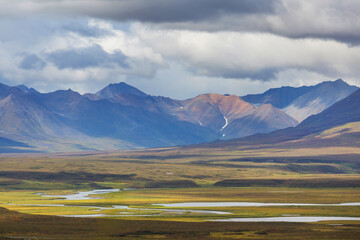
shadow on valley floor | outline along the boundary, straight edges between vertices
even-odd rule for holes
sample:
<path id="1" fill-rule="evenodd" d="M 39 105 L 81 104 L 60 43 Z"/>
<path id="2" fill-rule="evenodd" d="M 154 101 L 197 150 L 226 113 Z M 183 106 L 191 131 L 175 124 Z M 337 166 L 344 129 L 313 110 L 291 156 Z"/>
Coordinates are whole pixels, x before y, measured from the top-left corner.
<path id="1" fill-rule="evenodd" d="M 356 179 L 346 179 L 314 178 L 310 178 L 308 179 L 229 179 L 220 181 L 215 183 L 214 186 L 223 187 L 281 187 L 308 188 L 360 188 L 360 180 Z"/>
<path id="2" fill-rule="evenodd" d="M 0 177 L 15 179 L 30 180 L 54 181 L 88 181 L 123 180 L 133 179 L 137 174 L 122 174 L 124 175 L 116 174 L 103 174 L 95 173 L 97 174 L 86 172 L 67 172 L 63 171 L 59 172 L 49 172 L 27 171 L 0 171 Z"/>

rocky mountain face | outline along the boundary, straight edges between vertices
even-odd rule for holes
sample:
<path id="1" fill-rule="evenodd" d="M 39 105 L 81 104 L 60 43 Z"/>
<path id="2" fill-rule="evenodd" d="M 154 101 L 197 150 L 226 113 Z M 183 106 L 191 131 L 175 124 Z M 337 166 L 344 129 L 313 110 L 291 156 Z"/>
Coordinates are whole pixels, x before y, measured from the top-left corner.
<path id="1" fill-rule="evenodd" d="M 274 89 L 270 89 L 262 94 L 248 95 L 243 97 L 244 100 L 256 105 L 261 104 L 269 103 L 276 107 L 281 109 L 286 113 L 300 122 L 310 116 L 321 112 L 333 104 L 345 98 L 358 89 L 357 87 L 349 85 L 339 78 L 338 80 L 324 82 L 314 86 L 294 88 L 292 87 L 285 87 Z"/>
<path id="2" fill-rule="evenodd" d="M 95 94 L 80 94 L 71 90 L 61 90 L 50 93 L 39 93 L 34 89 L 23 86 L 11 87 L 0 83 L 0 152 L 12 146 L 16 148 L 31 148 L 37 151 L 65 151 L 129 149 L 149 147 L 160 147 L 201 143 L 221 139 L 229 139 L 252 135 L 258 133 L 267 133 L 275 130 L 297 126 L 298 121 L 285 112 L 292 106 L 296 106 L 304 112 L 309 109 L 308 103 L 313 101 L 314 111 L 319 111 L 332 101 L 341 97 L 354 88 L 341 81 L 323 83 L 314 87 L 272 89 L 262 95 L 250 95 L 242 98 L 234 95 L 205 94 L 186 100 L 179 100 L 158 96 L 151 96 L 125 83 L 111 84 Z M 335 98 L 331 99 L 325 96 L 328 90 Z M 321 96 L 321 101 L 314 101 L 314 95 Z"/>
<path id="3" fill-rule="evenodd" d="M 183 101 L 181 101 L 181 106 L 178 108 L 173 110 L 172 113 L 180 119 L 211 128 L 215 131 L 220 131 L 226 124 L 230 120 L 238 118 L 246 112 L 254 108 L 251 104 L 247 103 L 237 96 L 233 95 L 229 96 L 226 96 L 218 94 L 203 94 L 194 98 Z"/>
<path id="4" fill-rule="evenodd" d="M 257 107 L 245 101 L 240 97 L 233 95 L 204 94 L 192 99 L 186 100 L 181 102 L 182 106 L 174 110 L 172 113 L 180 119 L 211 128 L 214 131 L 220 133 L 222 139 L 227 139 L 251 135 L 257 133 L 269 132 L 273 130 L 289 127 L 296 126 L 298 122 L 280 110 L 268 104 Z"/>
<path id="5" fill-rule="evenodd" d="M 299 123 L 297 121 L 282 111 L 274 107 L 270 104 L 264 104 L 246 113 L 243 117 L 236 119 L 230 123 L 228 127 L 223 131 L 225 136 L 231 136 L 226 138 L 226 139 L 242 137 L 252 135 L 258 133 L 267 133 L 276 130 L 295 126 Z"/>

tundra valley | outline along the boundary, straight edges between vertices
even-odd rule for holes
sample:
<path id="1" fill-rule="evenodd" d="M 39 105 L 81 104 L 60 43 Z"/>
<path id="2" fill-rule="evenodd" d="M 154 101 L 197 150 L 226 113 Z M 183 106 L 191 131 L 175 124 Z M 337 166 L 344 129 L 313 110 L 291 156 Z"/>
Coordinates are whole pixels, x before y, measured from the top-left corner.
<path id="1" fill-rule="evenodd" d="M 136 240 L 151 239 L 184 240 L 360 240 L 360 0 L 352 0 L 131 0 L 0 0 L 0 240 Z"/>
<path id="2" fill-rule="evenodd" d="M 296 126 L 267 133 L 260 133 L 247 137 L 224 140 L 221 135 L 217 141 L 193 145 L 117 151 L 84 151 L 63 153 L 47 152 L 37 146 L 29 145 L 36 140 L 25 142 L 9 139 L 2 148 L 3 153 L 0 159 L 0 197 L 1 217 L 0 232 L 3 239 L 20 238 L 41 239 L 45 238 L 90 239 L 151 239 L 155 238 L 178 239 L 357 239 L 360 225 L 360 162 L 360 91 L 339 80 L 314 86 L 316 99 L 326 103 L 318 93 L 322 87 L 333 87 L 334 91 L 342 92 L 341 86 L 351 90 L 343 98 L 323 111 L 317 106 L 319 113 L 309 117 Z M 229 106 L 219 99 L 235 98 L 235 103 L 230 103 L 231 111 L 226 112 L 229 121 L 224 128 L 214 127 L 221 133 L 228 127 L 240 125 L 239 120 L 230 118 L 239 108 L 236 102 L 243 101 L 239 96 L 203 95 L 200 103 L 193 99 L 178 103 L 187 111 L 192 108 L 185 104 L 192 102 L 192 106 L 208 104 L 210 109 L 220 110 Z M 284 89 L 273 89 L 257 97 L 257 103 L 269 98 L 265 104 L 272 107 L 269 102 L 282 97 L 277 94 Z M 12 117 L 25 116 L 17 113 L 21 108 L 6 109 L 3 122 L 13 123 L 19 121 L 13 118 L 11 122 L 5 118 L 14 110 Z M 124 100 L 129 95 L 117 87 L 118 92 L 111 95 Z M 20 92 L 22 97 L 43 97 L 38 93 Z M 260 118 L 267 122 L 268 107 Z M 66 97 L 64 102 L 77 101 L 78 95 L 75 99 Z M 3 102 L 7 102 L 16 95 L 8 95 Z M 313 96 L 302 97 L 312 102 Z M 12 91 L 18 91 L 16 87 L 6 87 Z M 309 110 L 300 109 L 300 116 Z M 261 109 L 262 105 L 246 111 Z M 194 118 L 202 119 L 193 114 L 188 114 Z M 212 124 L 208 123 L 208 128 L 210 132 Z M 105 100 L 85 100 L 91 102 Z M 145 100 L 153 97 L 146 95 Z M 283 119 L 269 118 L 275 121 Z M 266 94 L 273 94 L 265 99 Z M 6 131 L 4 123 L 2 132 Z M 42 126 L 40 121 L 36 126 Z M 27 124 L 25 118 L 22 123 Z"/>

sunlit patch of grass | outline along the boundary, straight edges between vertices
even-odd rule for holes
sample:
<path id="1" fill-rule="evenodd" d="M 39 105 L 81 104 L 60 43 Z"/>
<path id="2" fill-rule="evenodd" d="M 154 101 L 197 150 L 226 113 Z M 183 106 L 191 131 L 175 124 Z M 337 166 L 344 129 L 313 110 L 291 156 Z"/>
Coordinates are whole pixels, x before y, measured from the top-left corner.
<path id="1" fill-rule="evenodd" d="M 0 207 L 4 207 L 10 210 L 19 211 L 17 212 L 25 213 L 43 215 L 73 215 L 90 214 L 94 214 L 94 208 L 88 207 L 90 208 L 71 206 L 64 207 L 38 206 L 31 206 L 11 205 L 0 205 Z"/>

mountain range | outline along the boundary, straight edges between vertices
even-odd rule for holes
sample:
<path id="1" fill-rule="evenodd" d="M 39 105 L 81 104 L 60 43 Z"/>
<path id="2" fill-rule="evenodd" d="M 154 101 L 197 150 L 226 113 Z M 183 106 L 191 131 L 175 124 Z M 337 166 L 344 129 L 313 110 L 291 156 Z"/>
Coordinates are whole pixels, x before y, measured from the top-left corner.
<path id="1" fill-rule="evenodd" d="M 203 145 L 209 147 L 234 147 L 248 145 L 265 146 L 269 144 L 273 146 L 276 144 L 282 144 L 283 147 L 285 142 L 288 147 L 296 147 L 300 144 L 301 146 L 314 147 L 322 145 L 332 146 L 336 147 L 341 146 L 349 147 L 353 146 L 360 147 L 360 88 L 347 97 L 337 102 L 318 114 L 312 115 L 299 124 L 298 126 L 274 131 L 269 133 L 263 133 L 245 137 L 243 138 L 204 144 Z"/>
<path id="2" fill-rule="evenodd" d="M 260 105 L 268 103 L 280 109 L 300 122 L 310 116 L 321 112 L 325 109 L 348 96 L 353 92 L 358 89 L 356 86 L 351 86 L 339 78 L 337 81 L 327 81 L 314 86 L 305 86 L 296 88 L 292 87 L 284 87 L 271 89 L 262 94 L 247 95 L 242 97 L 245 101 L 256 105 Z"/>
<path id="3" fill-rule="evenodd" d="M 341 80 L 324 82 L 317 85 L 297 88 L 291 87 L 285 87 L 269 90 L 262 94 L 250 95 L 240 97 L 235 95 L 205 94 L 186 100 L 178 100 L 160 96 L 151 96 L 125 83 L 111 84 L 94 94 L 88 93 L 82 95 L 71 90 L 60 90 L 49 93 L 41 93 L 32 88 L 22 85 L 12 87 L 0 83 L 0 152 L 37 151 L 57 151 L 62 152 L 84 150 L 106 150 L 129 149 L 183 145 L 244 137 L 259 133 L 267 133 L 280 129 L 298 129 L 309 132 L 314 130 L 302 127 L 310 125 L 316 129 L 323 125 L 324 119 L 316 120 L 314 114 L 328 111 L 340 101 L 355 92 L 358 88 L 350 85 Z M 337 116 L 329 114 L 334 118 L 333 123 L 338 124 Z"/>

